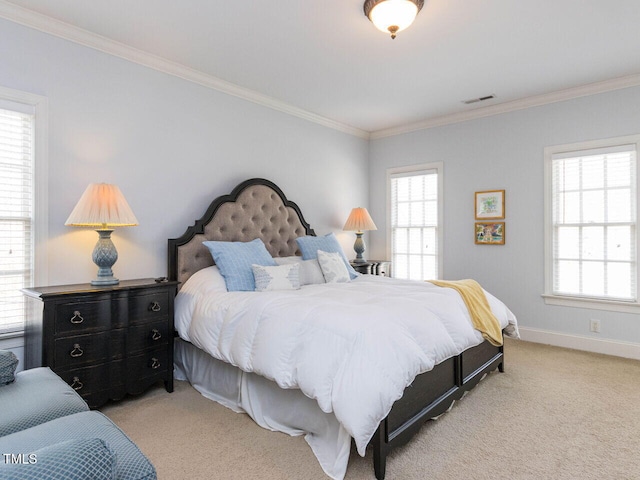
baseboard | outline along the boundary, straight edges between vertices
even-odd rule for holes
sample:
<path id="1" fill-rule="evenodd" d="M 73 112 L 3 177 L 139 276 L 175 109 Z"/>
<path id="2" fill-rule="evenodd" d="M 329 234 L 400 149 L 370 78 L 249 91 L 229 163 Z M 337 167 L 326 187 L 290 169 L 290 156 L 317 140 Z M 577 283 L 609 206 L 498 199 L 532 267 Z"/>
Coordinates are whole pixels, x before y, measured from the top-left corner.
<path id="1" fill-rule="evenodd" d="M 525 327 L 518 327 L 522 340 L 533 342 L 574 349 L 640 360 L 640 344 L 615 340 L 599 339 L 531 328 Z"/>

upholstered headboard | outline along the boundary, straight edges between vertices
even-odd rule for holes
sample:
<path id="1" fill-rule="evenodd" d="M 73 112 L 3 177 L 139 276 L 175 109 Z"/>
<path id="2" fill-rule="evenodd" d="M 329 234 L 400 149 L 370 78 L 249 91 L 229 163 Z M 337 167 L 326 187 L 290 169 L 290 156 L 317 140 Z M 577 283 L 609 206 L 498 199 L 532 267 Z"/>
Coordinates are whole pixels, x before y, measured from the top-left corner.
<path id="1" fill-rule="evenodd" d="M 250 241 L 256 238 L 262 239 L 272 256 L 277 257 L 299 254 L 295 239 L 300 236 L 316 234 L 305 220 L 298 206 L 287 199 L 282 191 L 273 183 L 265 179 L 255 178 L 246 181 L 237 186 L 229 195 L 220 196 L 213 201 L 203 216 L 180 237 L 175 239 L 169 239 L 169 262 L 168 271 L 170 280 L 178 280 L 183 285 L 189 277 L 199 270 L 214 264 L 210 251 L 201 243 L 207 240 L 230 241 Z"/>

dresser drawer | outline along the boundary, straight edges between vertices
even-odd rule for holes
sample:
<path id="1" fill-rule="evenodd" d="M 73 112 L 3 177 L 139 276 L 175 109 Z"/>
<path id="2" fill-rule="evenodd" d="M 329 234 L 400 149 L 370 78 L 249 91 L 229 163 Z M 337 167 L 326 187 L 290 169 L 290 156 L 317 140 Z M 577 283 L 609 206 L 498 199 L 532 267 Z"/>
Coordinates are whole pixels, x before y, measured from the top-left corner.
<path id="1" fill-rule="evenodd" d="M 61 303 L 55 305 L 55 335 L 70 334 L 74 332 L 83 332 L 88 331 L 109 329 L 111 322 L 111 305 L 110 296 L 103 300 Z"/>
<path id="2" fill-rule="evenodd" d="M 73 388 L 76 392 L 84 397 L 98 391 L 108 388 L 110 375 L 110 363 L 103 364 L 81 368 L 56 372 L 59 376 Z"/>
<path id="3" fill-rule="evenodd" d="M 121 398 L 125 395 L 124 374 L 124 362 L 121 360 L 93 366 L 86 366 L 81 368 L 61 371 L 56 373 L 76 391 L 88 404 L 91 408 L 95 408 L 103 404 L 110 398 L 114 399 Z"/>
<path id="4" fill-rule="evenodd" d="M 138 394 L 145 390 L 151 385 L 160 380 L 164 380 L 165 384 L 173 374 L 173 364 L 169 360 L 168 346 L 164 346 L 146 352 L 140 355 L 132 356 L 127 359 L 127 373 L 126 388 L 129 393 Z"/>
<path id="5" fill-rule="evenodd" d="M 138 355 L 129 357 L 127 361 L 127 377 L 130 382 L 135 382 L 147 377 L 165 373 L 169 367 L 173 370 L 173 365 L 168 366 L 168 350 L 167 346 L 163 346 Z"/>
<path id="6" fill-rule="evenodd" d="M 129 303 L 129 323 L 133 325 L 161 319 L 166 319 L 169 315 L 169 295 L 166 289 L 143 294 L 138 294 L 130 298 Z"/>
<path id="7" fill-rule="evenodd" d="M 100 363 L 108 360 L 109 356 L 111 336 L 109 332 L 99 332 L 99 333 L 60 338 L 55 340 L 54 368 L 57 369 Z"/>
<path id="8" fill-rule="evenodd" d="M 169 328 L 167 320 L 163 321 L 141 324 L 129 328 L 129 333 L 127 337 L 127 353 L 133 353 L 141 352 L 146 349 L 168 344 L 169 338 Z"/>

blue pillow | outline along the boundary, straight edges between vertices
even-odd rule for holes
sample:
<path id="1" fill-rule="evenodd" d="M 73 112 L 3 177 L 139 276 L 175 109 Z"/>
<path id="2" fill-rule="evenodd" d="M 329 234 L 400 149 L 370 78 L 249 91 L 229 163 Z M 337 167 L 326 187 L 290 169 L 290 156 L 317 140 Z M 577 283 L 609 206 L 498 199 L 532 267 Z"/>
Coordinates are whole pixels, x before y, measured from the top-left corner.
<path id="1" fill-rule="evenodd" d="M 14 353 L 10 351 L 6 350 L 0 350 L 0 386 L 2 386 L 13 382 L 15 378 L 14 374 L 17 368 L 18 360 Z"/>
<path id="2" fill-rule="evenodd" d="M 31 453 L 15 454 L 10 457 L 10 461 L 0 461 L 0 477 L 4 480 L 111 480 L 116 478 L 116 469 L 115 454 L 102 439 L 95 438 L 64 441 L 42 448 Z"/>
<path id="3" fill-rule="evenodd" d="M 225 280 L 226 286 L 228 291 L 255 291 L 255 282 L 252 268 L 252 264 L 267 266 L 275 266 L 276 264 L 274 260 L 267 250 L 261 239 L 256 239 L 249 242 L 238 242 L 206 241 L 202 243 L 209 249 L 214 260 Z"/>
<path id="4" fill-rule="evenodd" d="M 339 253 L 345 263 L 351 279 L 358 277 L 358 273 L 351 266 L 334 233 L 331 233 L 321 237 L 313 236 L 308 236 L 298 237 L 296 241 L 301 252 L 303 260 L 318 259 L 317 251 L 319 250 L 331 253 Z"/>

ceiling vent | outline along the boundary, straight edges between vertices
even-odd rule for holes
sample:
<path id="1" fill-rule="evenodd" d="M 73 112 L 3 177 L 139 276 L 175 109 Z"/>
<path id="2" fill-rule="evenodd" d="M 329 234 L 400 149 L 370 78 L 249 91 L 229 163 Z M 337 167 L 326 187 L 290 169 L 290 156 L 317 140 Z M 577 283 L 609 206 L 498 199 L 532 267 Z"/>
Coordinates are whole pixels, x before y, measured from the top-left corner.
<path id="1" fill-rule="evenodd" d="M 462 103 L 467 104 L 467 105 L 476 103 L 496 98 L 497 97 L 493 94 L 490 95 L 481 97 L 463 101 Z"/>

